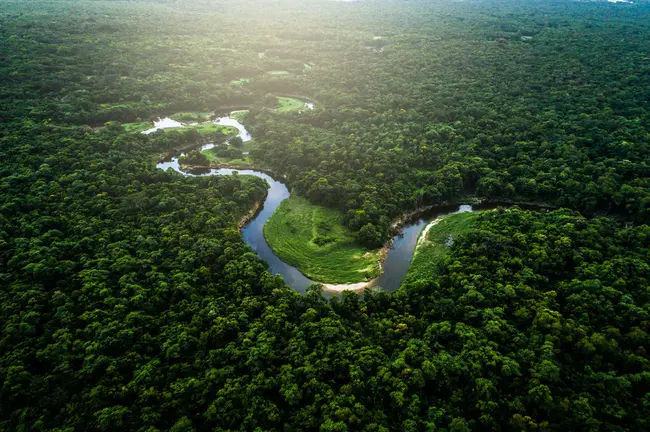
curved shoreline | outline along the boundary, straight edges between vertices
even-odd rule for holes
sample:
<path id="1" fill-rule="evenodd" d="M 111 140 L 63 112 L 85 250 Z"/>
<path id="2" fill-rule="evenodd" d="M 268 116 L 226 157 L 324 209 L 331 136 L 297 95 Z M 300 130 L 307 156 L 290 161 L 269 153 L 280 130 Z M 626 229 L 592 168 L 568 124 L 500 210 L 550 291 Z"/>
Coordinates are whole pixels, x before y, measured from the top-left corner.
<path id="1" fill-rule="evenodd" d="M 419 248 L 427 241 L 426 237 L 431 228 L 436 225 L 440 223 L 445 216 L 440 216 L 428 223 L 422 231 L 421 231 L 414 249 L 412 259 L 414 258 L 417 253 Z"/>
<path id="2" fill-rule="evenodd" d="M 388 251 L 393 241 L 394 236 L 392 236 L 379 250 L 379 258 L 378 263 L 380 270 L 380 274 L 374 278 L 367 281 L 363 281 L 345 284 L 330 283 L 313 279 L 296 266 L 291 266 L 298 270 L 304 277 L 312 281 L 316 284 L 322 285 L 324 290 L 330 292 L 341 292 L 345 290 L 356 291 L 362 290 L 377 280 L 383 273 L 383 263 L 388 255 Z M 286 178 L 276 173 L 269 169 L 247 165 L 222 163 L 224 164 L 194 165 L 189 165 L 179 164 L 180 168 L 185 171 L 194 169 L 199 170 L 219 169 L 224 168 L 230 169 L 253 170 L 264 173 L 279 181 L 286 182 Z M 256 202 L 250 212 L 239 221 L 238 226 L 240 233 L 246 225 L 253 220 L 258 213 L 262 210 L 263 206 Z M 406 219 L 400 222 L 400 227 L 407 223 Z M 435 207 L 431 206 L 420 211 L 422 212 Z M 250 215 L 254 209 L 254 215 Z"/>
<path id="3" fill-rule="evenodd" d="M 287 97 L 296 99 L 311 103 L 316 107 L 319 106 L 323 106 L 320 102 L 310 97 L 304 96 L 306 95 L 302 95 L 291 93 L 285 93 L 276 95 L 278 97 Z"/>
<path id="4" fill-rule="evenodd" d="M 457 205 L 461 206 L 459 210 L 450 214 L 467 211 L 471 211 L 471 204 L 449 204 L 445 205 L 429 205 L 406 213 L 394 219 L 390 226 L 394 235 L 387 241 L 381 249 L 380 267 L 382 271 L 380 275 L 368 281 L 348 284 L 342 284 L 322 283 L 324 290 L 334 292 L 341 292 L 345 290 L 355 291 L 360 291 L 371 287 L 380 280 L 384 273 L 382 265 L 386 259 L 389 251 L 396 238 L 400 236 L 403 230 L 405 225 L 418 216 L 436 209 L 443 210 L 452 205 Z M 419 233 L 416 243 L 411 254 L 409 262 L 412 261 L 417 249 L 421 244 L 420 240 L 430 228 L 440 222 L 448 214 L 444 214 L 438 216 L 426 224 Z M 470 205 L 470 210 L 462 210 L 463 205 Z"/>
<path id="5" fill-rule="evenodd" d="M 207 136 L 205 137 L 201 137 L 191 143 L 187 143 L 174 148 L 163 153 L 159 153 L 157 158 L 157 162 L 160 163 L 165 162 L 170 160 L 177 154 L 181 152 L 193 150 L 207 144 L 213 143 L 215 140 L 211 137 Z M 231 137 L 227 136 L 222 142 L 226 141 Z"/>
<path id="6" fill-rule="evenodd" d="M 249 170 L 261 172 L 270 176 L 277 181 L 281 181 L 286 184 L 287 182 L 286 178 L 282 175 L 276 173 L 270 169 L 257 167 L 258 166 L 239 164 L 230 164 L 226 163 L 203 165 L 188 165 L 179 163 L 179 167 L 185 171 L 190 170 L 201 170 L 220 169 L 245 170 Z"/>
<path id="7" fill-rule="evenodd" d="M 354 291 L 360 291 L 365 289 L 370 286 L 370 284 L 378 278 L 375 278 L 370 281 L 366 282 L 362 282 L 350 284 L 331 284 L 319 282 L 315 282 L 322 285 L 324 291 L 333 292 Z"/>
<path id="8" fill-rule="evenodd" d="M 263 200 L 258 200 L 254 202 L 252 207 L 247 214 L 241 217 L 238 223 L 238 229 L 241 233 L 244 227 L 253 219 L 258 215 L 261 210 L 263 206 L 263 202 L 265 201 L 268 194 L 268 188 Z"/>
<path id="9" fill-rule="evenodd" d="M 264 225 L 284 199 L 291 195 L 286 178 L 270 169 L 252 164 L 222 163 L 214 163 L 198 165 L 186 165 L 179 162 L 179 153 L 203 146 L 202 142 L 210 140 L 203 139 L 177 147 L 175 153 L 169 152 L 158 165 L 161 169 L 172 168 L 184 175 L 227 175 L 237 171 L 242 171 L 244 175 L 253 175 L 263 179 L 270 185 L 263 200 L 258 200 L 251 206 L 250 210 L 237 221 L 237 226 L 247 244 L 264 260 L 268 263 L 268 271 L 273 274 L 280 274 L 288 285 L 299 292 L 305 290 L 312 284 L 319 284 L 324 292 L 337 293 L 348 290 L 357 293 L 371 287 L 378 287 L 391 291 L 399 288 L 407 273 L 411 262 L 422 242 L 421 238 L 445 215 L 469 211 L 481 209 L 481 206 L 492 208 L 498 206 L 519 205 L 525 207 L 550 208 L 539 203 L 521 202 L 467 196 L 463 198 L 420 207 L 403 213 L 392 220 L 389 226 L 391 236 L 378 251 L 379 275 L 369 280 L 347 283 L 331 283 L 312 279 L 296 266 L 283 261 L 269 245 L 263 229 Z"/>
<path id="10" fill-rule="evenodd" d="M 402 233 L 404 228 L 409 222 L 425 213 L 436 210 L 443 211 L 448 210 L 452 206 L 485 204 L 485 200 L 478 198 L 472 198 L 465 200 L 460 200 L 454 203 L 446 202 L 436 205 L 423 206 L 394 218 L 390 226 L 391 236 L 379 250 L 379 258 L 377 262 L 380 270 L 380 274 L 369 280 L 350 283 L 338 283 L 314 280 L 297 266 L 286 263 L 294 268 L 303 276 L 314 283 L 322 286 L 325 292 L 338 293 L 348 290 L 355 292 L 360 292 L 376 284 L 385 273 L 383 265 L 394 242 Z M 286 184 L 286 178 L 272 170 L 251 165 L 220 163 L 222 164 L 196 165 L 178 165 L 184 170 L 201 169 L 206 170 L 215 169 L 254 170 L 269 175 L 275 180 Z M 249 213 L 249 217 L 243 218 L 237 226 L 240 231 L 259 214 L 263 207 L 257 201 L 251 210 L 254 214 Z M 426 225 L 423 230 L 431 227 L 432 222 L 440 220 L 440 215 Z M 413 249 L 410 260 L 412 260 L 419 243 Z M 417 239 L 423 234 L 421 230 Z M 271 249 L 276 256 L 278 255 Z"/>
<path id="11" fill-rule="evenodd" d="M 286 262 L 300 272 L 303 276 L 317 284 L 321 285 L 325 291 L 334 292 L 340 292 L 346 290 L 357 291 L 362 289 L 371 284 L 381 277 L 383 273 L 383 263 L 387 256 L 389 247 L 385 245 L 378 249 L 379 258 L 376 262 L 380 272 L 378 275 L 369 280 L 350 283 L 340 283 L 320 281 L 307 274 L 296 265 Z M 270 246 L 264 230 L 263 235 L 270 248 Z M 271 249 L 275 255 L 282 259 L 272 248 Z"/>

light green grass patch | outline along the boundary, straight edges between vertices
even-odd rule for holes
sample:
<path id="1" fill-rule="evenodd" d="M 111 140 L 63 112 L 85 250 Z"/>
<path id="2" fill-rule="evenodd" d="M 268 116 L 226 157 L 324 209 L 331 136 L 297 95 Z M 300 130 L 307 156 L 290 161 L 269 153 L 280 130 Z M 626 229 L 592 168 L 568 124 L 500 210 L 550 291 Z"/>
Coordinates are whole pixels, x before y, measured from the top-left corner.
<path id="1" fill-rule="evenodd" d="M 253 162 L 248 155 L 243 155 L 242 158 L 237 158 L 233 159 L 222 157 L 217 156 L 212 150 L 213 149 L 209 149 L 200 152 L 206 156 L 210 164 L 229 164 L 241 166 L 249 166 L 253 167 Z"/>
<path id="2" fill-rule="evenodd" d="M 210 116 L 210 112 L 180 112 L 169 116 L 174 120 L 181 122 L 201 122 L 209 120 Z"/>
<path id="3" fill-rule="evenodd" d="M 306 105 L 304 101 L 298 99 L 287 97 L 277 97 L 278 103 L 278 107 L 273 110 L 280 112 L 297 112 L 302 110 L 306 108 Z"/>
<path id="4" fill-rule="evenodd" d="M 230 146 L 230 148 L 236 149 L 243 153 L 240 157 L 235 158 L 222 155 L 217 155 L 218 148 L 211 148 L 201 151 L 202 154 L 206 156 L 210 163 L 215 164 L 232 164 L 253 166 L 253 162 L 248 153 L 257 147 L 253 139 L 249 141 L 245 142 L 240 146 Z M 222 145 L 217 146 L 222 148 Z"/>
<path id="5" fill-rule="evenodd" d="M 230 116 L 241 123 L 243 122 L 248 115 L 249 114 L 249 110 L 238 110 L 230 113 Z"/>
<path id="6" fill-rule="evenodd" d="M 248 78 L 241 78 L 237 80 L 231 80 L 229 84 L 240 85 L 246 84 L 250 82 L 250 79 Z"/>
<path id="7" fill-rule="evenodd" d="M 133 122 L 135 123 L 130 123 L 122 124 L 122 125 L 126 132 L 141 132 L 150 129 L 152 126 L 147 122 Z"/>
<path id="8" fill-rule="evenodd" d="M 437 266 L 449 251 L 454 240 L 460 235 L 472 229 L 473 223 L 481 212 L 467 212 L 443 216 L 433 221 L 434 225 L 431 226 L 425 234 L 426 226 L 423 231 L 418 240 L 408 272 L 404 280 L 404 283 L 412 282 L 423 279 L 429 280 L 436 275 Z"/>
<path id="9" fill-rule="evenodd" d="M 270 75 L 277 76 L 285 76 L 290 74 L 290 72 L 282 70 L 273 70 L 268 72 Z"/>
<path id="10" fill-rule="evenodd" d="M 166 130 L 171 130 L 182 131 L 192 129 L 196 129 L 200 136 L 206 135 L 213 134 L 218 132 L 224 135 L 232 136 L 236 136 L 238 134 L 238 130 L 234 127 L 230 126 L 219 125 L 212 122 L 204 122 L 196 125 L 192 125 L 184 126 L 179 128 L 175 128 L 165 129 Z"/>
<path id="11" fill-rule="evenodd" d="M 296 267 L 305 275 L 316 281 L 331 283 L 354 283 L 369 280 L 380 274 L 380 254 L 378 250 L 369 250 L 356 243 L 354 233 L 343 225 L 343 215 L 335 210 L 312 204 L 304 198 L 293 195 L 283 201 L 264 227 L 264 234 L 271 248 L 282 260 Z"/>
<path id="12" fill-rule="evenodd" d="M 183 132 L 189 130 L 196 130 L 200 136 L 204 136 L 217 133 L 218 132 L 229 137 L 233 137 L 237 135 L 238 131 L 236 128 L 230 126 L 218 125 L 212 122 L 204 122 L 193 125 L 189 125 L 180 127 L 167 128 L 161 129 L 164 133 L 173 132 Z M 152 125 L 148 125 L 147 129 L 152 128 Z"/>

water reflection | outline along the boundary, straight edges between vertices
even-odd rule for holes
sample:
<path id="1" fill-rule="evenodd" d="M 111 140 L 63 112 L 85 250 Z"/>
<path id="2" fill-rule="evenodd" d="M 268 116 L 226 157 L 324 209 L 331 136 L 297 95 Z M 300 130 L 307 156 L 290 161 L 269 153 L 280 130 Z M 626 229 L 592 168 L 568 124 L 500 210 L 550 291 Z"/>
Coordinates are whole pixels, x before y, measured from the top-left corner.
<path id="1" fill-rule="evenodd" d="M 169 128 L 177 128 L 185 126 L 183 123 L 179 122 L 168 117 L 165 118 L 160 118 L 154 121 L 154 127 L 150 129 L 146 130 L 141 133 L 146 134 L 150 134 L 156 131 Z"/>

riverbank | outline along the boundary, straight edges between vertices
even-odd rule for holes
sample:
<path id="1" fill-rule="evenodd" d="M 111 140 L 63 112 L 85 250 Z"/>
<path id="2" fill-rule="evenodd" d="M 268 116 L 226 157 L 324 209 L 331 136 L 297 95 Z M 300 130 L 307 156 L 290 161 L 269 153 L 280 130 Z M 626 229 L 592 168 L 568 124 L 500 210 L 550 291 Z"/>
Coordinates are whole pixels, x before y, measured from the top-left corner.
<path id="1" fill-rule="evenodd" d="M 508 200 L 501 198 L 477 198 L 478 200 L 475 205 L 479 208 L 483 206 L 497 207 L 500 206 L 507 207 L 518 206 L 524 209 L 533 210 L 548 210 L 548 211 L 560 209 L 562 207 L 544 202 L 520 200 L 516 199 Z"/>
<path id="2" fill-rule="evenodd" d="M 177 145 L 172 149 L 168 151 L 157 154 L 156 159 L 157 163 L 167 162 L 174 158 L 178 154 L 183 152 L 197 149 L 206 144 L 215 143 L 214 137 L 200 137 L 193 141 Z M 226 136 L 221 142 L 227 141 L 232 136 Z"/>
<path id="3" fill-rule="evenodd" d="M 282 202 L 264 226 L 264 235 L 267 242 L 277 256 L 285 262 L 295 267 L 312 280 L 327 284 L 351 284 L 364 283 L 373 279 L 381 273 L 381 264 L 382 254 L 380 250 L 370 250 L 357 243 L 355 233 L 343 224 L 343 216 L 339 211 L 310 203 L 307 199 L 293 195 Z"/>
<path id="4" fill-rule="evenodd" d="M 237 225 L 240 233 L 244 227 L 259 214 L 263 206 L 263 204 L 266 199 L 268 195 L 268 188 L 266 193 L 265 191 L 264 199 L 262 200 L 255 201 L 252 206 L 248 213 L 241 217 Z"/>
<path id="5" fill-rule="evenodd" d="M 283 113 L 287 113 L 300 112 L 306 109 L 309 109 L 309 107 L 305 101 L 300 99 L 284 96 L 277 96 L 278 106 L 273 109 L 274 112 Z"/>
<path id="6" fill-rule="evenodd" d="M 314 105 L 314 107 L 323 107 L 323 104 L 315 99 L 311 97 L 304 95 L 293 93 L 283 93 L 277 96 L 280 97 L 285 97 L 297 99 L 301 100 L 304 102 L 308 102 Z"/>
<path id="7" fill-rule="evenodd" d="M 422 238 L 426 238 L 427 233 L 443 218 L 451 215 L 473 211 L 470 205 L 448 205 L 442 206 L 427 206 L 405 213 L 401 216 L 394 219 L 391 225 L 392 237 L 386 242 L 381 250 L 381 256 L 382 274 L 376 278 L 367 282 L 352 284 L 324 284 L 324 290 L 330 292 L 341 292 L 347 290 L 361 292 L 367 288 L 378 287 L 392 291 L 399 288 L 410 268 L 415 251 Z M 424 222 L 422 216 L 433 212 L 443 215 L 434 218 L 432 221 Z M 467 201 L 478 202 L 473 199 Z"/>
<path id="8" fill-rule="evenodd" d="M 197 165 L 179 165 L 177 157 L 173 157 L 166 163 L 160 163 L 159 167 L 163 169 L 171 168 L 189 175 L 228 175 L 237 170 L 245 174 L 254 175 L 265 179 L 270 185 L 267 198 L 263 204 L 257 203 L 253 209 L 238 222 L 238 226 L 245 240 L 269 265 L 269 271 L 274 274 L 279 273 L 291 287 L 302 292 L 314 283 L 322 285 L 324 291 L 334 293 L 347 290 L 360 292 L 372 286 L 390 291 L 400 288 L 409 270 L 418 238 L 425 229 L 424 238 L 430 237 L 426 234 L 436 225 L 428 226 L 430 219 L 440 214 L 473 211 L 470 205 L 459 206 L 459 202 L 490 207 L 494 207 L 493 201 L 475 197 L 467 197 L 452 203 L 426 206 L 406 212 L 392 221 L 390 228 L 392 237 L 377 251 L 363 251 L 352 256 L 368 259 L 372 258 L 373 264 L 369 263 L 353 275 L 347 274 L 345 279 L 333 277 L 328 272 L 336 272 L 352 260 L 349 255 L 345 260 L 332 260 L 325 252 L 325 246 L 331 243 L 327 237 L 318 239 L 318 230 L 311 229 L 303 235 L 295 236 L 302 244 L 302 250 L 316 238 L 320 243 L 323 261 L 317 266 L 318 273 L 305 268 L 303 262 L 304 257 L 297 253 L 298 259 L 294 261 L 276 250 L 271 249 L 266 237 L 265 228 L 267 223 L 284 200 L 290 197 L 285 178 L 269 169 L 249 164 L 223 162 Z M 201 145 L 195 142 L 182 146 L 185 151 Z M 349 232 L 349 238 L 354 240 L 354 233 Z M 416 255 L 421 255 L 425 249 L 421 249 Z M 312 226 L 314 220 L 308 220 Z M 531 203 L 516 203 L 526 205 Z"/>
<path id="9" fill-rule="evenodd" d="M 330 282 L 314 281 L 321 284 L 325 292 L 339 293 L 347 290 L 359 293 L 366 289 L 379 286 L 385 288 L 382 284 L 391 284 L 390 289 L 397 289 L 403 280 L 400 279 L 396 286 L 391 285 L 395 282 L 386 280 L 391 279 L 393 275 L 385 275 L 384 263 L 388 258 L 389 253 L 398 254 L 403 253 L 408 254 L 407 268 L 403 270 L 403 275 L 407 274 L 415 247 L 408 249 L 408 241 L 406 245 L 407 250 L 401 251 L 405 247 L 402 236 L 404 233 L 404 228 L 423 215 L 432 212 L 461 212 L 472 211 L 471 205 L 464 204 L 469 208 L 465 210 L 463 204 L 457 204 L 445 203 L 442 205 L 432 205 L 419 208 L 406 213 L 394 219 L 391 225 L 392 236 L 389 240 L 385 242 L 383 247 L 378 250 L 379 255 L 378 262 L 380 273 L 376 278 L 370 280 L 351 283 L 334 283 Z M 482 201 L 478 198 L 472 197 L 460 202 L 476 204 Z M 421 231 L 417 231 L 414 237 L 418 239 L 422 236 Z M 392 250 L 395 243 L 399 244 L 397 250 Z M 415 226 L 410 226 L 409 231 L 417 229 Z M 394 265 L 391 264 L 389 272 L 394 270 Z M 421 229 L 427 229 L 424 224 Z"/>
<path id="10" fill-rule="evenodd" d="M 457 237 L 471 230 L 476 219 L 482 211 L 468 211 L 459 213 L 441 216 L 428 223 L 419 236 L 412 256 L 408 271 L 404 279 L 403 283 L 413 282 L 419 280 L 431 280 L 437 273 L 439 265 L 450 250 L 453 243 Z"/>
<path id="11" fill-rule="evenodd" d="M 256 165 L 239 164 L 221 163 L 216 164 L 202 165 L 193 165 L 179 164 L 180 169 L 187 172 L 204 170 L 221 169 L 244 170 L 252 170 L 266 174 L 276 180 L 286 183 L 286 178 L 282 175 L 276 173 L 268 168 L 261 167 Z"/>

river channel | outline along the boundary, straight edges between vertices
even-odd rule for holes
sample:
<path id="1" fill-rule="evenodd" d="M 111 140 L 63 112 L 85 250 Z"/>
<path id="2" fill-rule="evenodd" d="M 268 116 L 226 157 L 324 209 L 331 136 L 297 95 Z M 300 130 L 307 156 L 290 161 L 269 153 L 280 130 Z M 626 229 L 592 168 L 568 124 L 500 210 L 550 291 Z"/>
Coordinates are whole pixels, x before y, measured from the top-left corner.
<path id="1" fill-rule="evenodd" d="M 238 170 L 226 168 L 200 170 L 202 172 L 188 172 L 181 169 L 178 160 L 185 153 L 181 153 L 168 160 L 157 164 L 158 168 L 165 170 L 172 169 L 187 176 L 231 175 L 236 171 L 241 175 L 252 175 L 266 180 L 270 187 L 262 209 L 242 230 L 244 240 L 261 258 L 267 262 L 271 273 L 281 275 L 287 285 L 299 292 L 304 292 L 308 287 L 316 282 L 306 277 L 296 268 L 282 261 L 271 249 L 264 236 L 263 229 L 265 224 L 283 200 L 289 197 L 290 193 L 286 185 L 267 174 L 256 170 Z M 367 287 L 377 287 L 387 291 L 393 291 L 399 287 L 408 270 L 419 235 L 427 224 L 438 217 L 448 214 L 473 211 L 470 204 L 443 208 L 438 208 L 407 222 L 403 227 L 400 234 L 394 237 L 382 266 L 384 273 L 372 281 L 346 285 L 323 284 L 326 292 L 337 292 L 347 289 L 361 291 Z M 236 127 L 239 132 L 238 136 L 245 142 L 251 140 L 251 135 L 240 122 L 229 116 L 216 118 L 215 123 Z M 166 119 L 159 119 L 154 128 L 179 127 Z M 215 144 L 204 144 L 199 150 L 211 149 Z"/>

